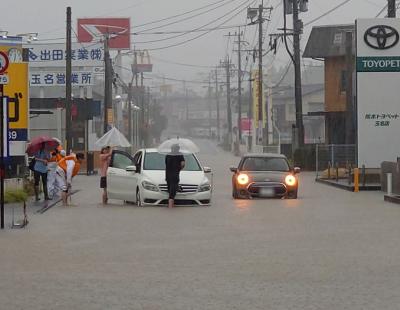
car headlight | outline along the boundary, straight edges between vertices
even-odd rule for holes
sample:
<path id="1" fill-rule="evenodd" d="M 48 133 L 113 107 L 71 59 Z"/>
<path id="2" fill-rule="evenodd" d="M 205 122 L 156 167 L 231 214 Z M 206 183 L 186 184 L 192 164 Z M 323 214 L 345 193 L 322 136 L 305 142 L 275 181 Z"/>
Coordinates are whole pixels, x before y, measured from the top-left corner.
<path id="1" fill-rule="evenodd" d="M 158 186 L 152 183 L 147 181 L 143 181 L 142 184 L 143 188 L 147 190 L 157 192 L 159 191 Z"/>
<path id="2" fill-rule="evenodd" d="M 249 176 L 246 174 L 242 173 L 237 176 L 237 181 L 239 185 L 245 185 L 249 183 Z"/>
<path id="3" fill-rule="evenodd" d="M 211 190 L 211 186 L 210 183 L 203 183 L 205 184 L 201 184 L 199 187 L 199 190 L 197 191 L 202 192 L 206 192 Z"/>
<path id="4" fill-rule="evenodd" d="M 285 177 L 285 181 L 286 185 L 291 186 L 297 185 L 296 184 L 297 180 L 296 179 L 293 175 L 288 175 Z"/>

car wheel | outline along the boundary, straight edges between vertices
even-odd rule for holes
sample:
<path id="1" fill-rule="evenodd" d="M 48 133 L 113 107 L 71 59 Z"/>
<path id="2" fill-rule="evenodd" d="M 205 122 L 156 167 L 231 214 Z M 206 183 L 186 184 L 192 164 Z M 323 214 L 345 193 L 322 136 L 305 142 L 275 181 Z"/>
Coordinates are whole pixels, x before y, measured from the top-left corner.
<path id="1" fill-rule="evenodd" d="M 287 198 L 290 199 L 296 199 L 298 198 L 298 194 L 297 189 L 296 191 L 290 192 L 288 194 Z"/>
<path id="2" fill-rule="evenodd" d="M 139 188 L 137 188 L 136 195 L 136 205 L 139 207 L 143 207 L 143 203 L 142 202 Z"/>
<path id="3" fill-rule="evenodd" d="M 235 187 L 233 187 L 232 191 L 232 195 L 233 199 L 239 199 L 239 197 L 237 191 Z"/>

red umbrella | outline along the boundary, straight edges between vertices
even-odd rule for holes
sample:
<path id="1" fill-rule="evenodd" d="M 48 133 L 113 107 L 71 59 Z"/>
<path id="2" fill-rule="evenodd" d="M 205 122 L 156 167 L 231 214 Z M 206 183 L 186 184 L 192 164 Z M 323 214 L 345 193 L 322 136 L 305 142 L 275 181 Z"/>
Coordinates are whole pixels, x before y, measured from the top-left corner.
<path id="1" fill-rule="evenodd" d="M 39 136 L 32 139 L 26 151 L 26 153 L 30 156 L 34 155 L 37 152 L 42 148 L 43 142 L 45 145 L 45 149 L 47 150 L 51 150 L 55 148 L 59 145 L 59 143 L 56 139 L 48 137 L 49 136 Z"/>

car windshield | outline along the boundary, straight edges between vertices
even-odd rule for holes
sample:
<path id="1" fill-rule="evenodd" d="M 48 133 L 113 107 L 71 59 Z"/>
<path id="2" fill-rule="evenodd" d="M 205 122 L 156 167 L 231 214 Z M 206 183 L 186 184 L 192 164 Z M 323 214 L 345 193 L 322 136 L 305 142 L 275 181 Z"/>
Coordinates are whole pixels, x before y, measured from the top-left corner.
<path id="1" fill-rule="evenodd" d="M 151 153 L 146 153 L 145 156 L 144 166 L 144 170 L 165 170 L 165 155 L 159 153 L 153 152 Z M 185 166 L 183 170 L 186 171 L 201 171 L 201 168 L 196 158 L 193 154 L 189 154 L 191 155 L 184 155 L 185 161 Z"/>
<path id="2" fill-rule="evenodd" d="M 289 166 L 286 160 L 287 159 L 282 158 L 266 157 L 249 157 L 244 160 L 244 161 L 242 165 L 242 169 L 240 170 L 249 171 L 285 171 L 283 172 L 289 171 Z"/>

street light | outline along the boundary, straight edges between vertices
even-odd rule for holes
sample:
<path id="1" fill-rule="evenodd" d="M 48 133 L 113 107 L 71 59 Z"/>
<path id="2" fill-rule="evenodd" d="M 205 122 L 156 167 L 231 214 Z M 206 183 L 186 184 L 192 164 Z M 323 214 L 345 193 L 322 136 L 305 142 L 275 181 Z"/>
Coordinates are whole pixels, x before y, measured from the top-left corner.
<path id="1" fill-rule="evenodd" d="M 0 33 L 3 39 L 7 39 L 8 35 L 8 31 L 0 31 Z"/>
<path id="2" fill-rule="evenodd" d="M 33 41 L 38 41 L 38 33 L 32 32 L 28 32 L 30 33 L 24 33 L 18 34 L 15 36 L 20 37 L 27 37 L 26 41 L 28 42 L 26 43 L 31 43 Z"/>

